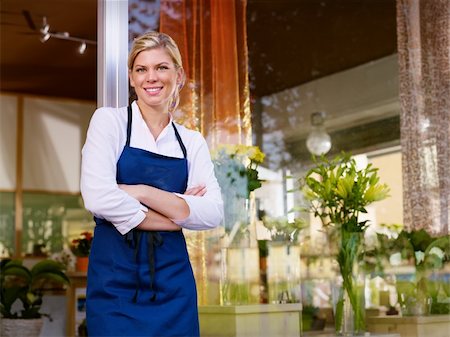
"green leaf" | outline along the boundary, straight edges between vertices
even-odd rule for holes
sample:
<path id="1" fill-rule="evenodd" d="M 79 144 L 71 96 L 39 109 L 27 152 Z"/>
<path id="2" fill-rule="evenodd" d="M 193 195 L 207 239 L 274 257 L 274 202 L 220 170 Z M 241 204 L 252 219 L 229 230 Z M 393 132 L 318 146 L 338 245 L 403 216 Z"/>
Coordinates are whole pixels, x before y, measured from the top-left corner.
<path id="1" fill-rule="evenodd" d="M 44 272 L 37 275 L 33 278 L 33 287 L 35 287 L 39 284 L 38 281 L 43 280 L 48 281 L 52 281 L 56 283 L 61 285 L 70 283 L 70 281 L 66 275 L 62 272 L 58 271 L 53 271 L 55 272 Z"/>
<path id="2" fill-rule="evenodd" d="M 2 288 L 1 300 L 1 303 L 9 310 L 13 304 L 19 296 L 19 295 L 23 290 L 23 288 L 15 286 L 15 287 Z"/>
<path id="3" fill-rule="evenodd" d="M 23 282 L 29 283 L 31 280 L 31 274 L 27 268 L 21 265 L 15 264 L 10 264 L 12 265 L 7 265 L 4 269 L 2 273 L 2 279 L 7 276 L 15 276 L 23 280 L 25 281 Z"/>
<path id="4" fill-rule="evenodd" d="M 49 259 L 38 262 L 37 264 L 33 265 L 35 266 L 31 269 L 31 273 L 34 277 L 35 276 L 41 273 L 62 271 L 64 269 L 64 265 L 56 261 Z"/>

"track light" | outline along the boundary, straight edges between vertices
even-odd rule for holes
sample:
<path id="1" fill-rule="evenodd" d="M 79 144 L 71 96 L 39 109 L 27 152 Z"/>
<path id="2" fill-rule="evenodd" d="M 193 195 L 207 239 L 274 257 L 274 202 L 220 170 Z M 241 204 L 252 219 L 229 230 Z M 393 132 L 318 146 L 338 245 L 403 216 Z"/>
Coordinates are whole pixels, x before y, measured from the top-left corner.
<path id="1" fill-rule="evenodd" d="M 40 29 L 41 36 L 40 39 L 41 42 L 44 43 L 51 37 L 50 31 L 50 27 L 45 16 L 42 19 L 42 26 Z"/>
<path id="2" fill-rule="evenodd" d="M 78 50 L 79 54 L 84 54 L 86 50 L 87 46 L 85 41 L 83 41 L 79 47 Z"/>
<path id="3" fill-rule="evenodd" d="M 42 19 L 42 25 L 39 31 L 41 33 L 40 40 L 43 44 L 52 37 L 52 38 L 76 42 L 80 44 L 78 48 L 78 54 L 84 54 L 87 48 L 87 44 L 98 45 L 96 41 L 76 37 L 70 35 L 69 32 L 54 32 L 50 30 L 50 26 L 47 21 L 47 18 L 44 16 Z"/>

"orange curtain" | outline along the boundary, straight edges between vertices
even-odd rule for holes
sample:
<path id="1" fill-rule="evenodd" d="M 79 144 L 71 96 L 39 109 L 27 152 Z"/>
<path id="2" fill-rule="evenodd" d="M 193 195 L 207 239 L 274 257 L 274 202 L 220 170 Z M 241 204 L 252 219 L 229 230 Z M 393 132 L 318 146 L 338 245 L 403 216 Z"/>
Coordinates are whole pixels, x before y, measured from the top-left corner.
<path id="1" fill-rule="evenodd" d="M 200 131 L 205 137 L 211 150 L 220 144 L 251 144 L 251 126 L 247 58 L 246 23 L 246 0 L 161 0 L 160 17 L 160 31 L 168 34 L 178 43 L 183 59 L 183 64 L 187 77 L 186 85 L 182 91 L 179 109 L 174 115 L 177 120 L 186 126 Z M 221 303 L 221 266 L 216 257 L 221 254 L 220 243 L 223 227 L 213 231 L 203 232 L 185 231 L 190 258 L 197 283 L 199 305 Z"/>
<path id="2" fill-rule="evenodd" d="M 161 0 L 160 31 L 168 34 L 174 38 L 180 48 L 187 77 L 187 83 L 181 94 L 181 101 L 179 110 L 176 114 L 176 118 L 187 126 L 199 130 L 206 138 L 211 148 L 221 143 L 240 144 L 251 144 L 251 128 L 249 94 L 246 37 L 246 0 L 217 1 L 213 0 Z"/>

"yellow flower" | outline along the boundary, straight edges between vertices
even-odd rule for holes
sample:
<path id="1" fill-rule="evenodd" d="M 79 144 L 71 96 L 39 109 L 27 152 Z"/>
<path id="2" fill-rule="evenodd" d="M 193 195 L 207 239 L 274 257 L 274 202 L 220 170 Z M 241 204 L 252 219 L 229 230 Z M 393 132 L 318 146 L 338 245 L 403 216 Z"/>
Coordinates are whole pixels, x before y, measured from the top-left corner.
<path id="1" fill-rule="evenodd" d="M 247 154 L 250 160 L 258 163 L 262 163 L 264 161 L 265 155 L 257 146 L 250 146 L 249 145 Z"/>

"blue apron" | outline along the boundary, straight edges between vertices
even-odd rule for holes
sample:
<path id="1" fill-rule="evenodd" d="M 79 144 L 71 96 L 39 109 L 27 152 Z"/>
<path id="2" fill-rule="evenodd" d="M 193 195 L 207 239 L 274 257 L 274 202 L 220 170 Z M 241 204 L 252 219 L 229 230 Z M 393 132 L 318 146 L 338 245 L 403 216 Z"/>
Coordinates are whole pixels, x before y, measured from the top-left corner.
<path id="1" fill-rule="evenodd" d="M 151 232 L 134 229 L 125 235 L 121 235 L 112 224 L 103 219 L 94 218 L 96 224 L 90 258 L 87 282 L 87 323 L 89 336 L 199 336 L 196 286 L 184 238 L 182 231 L 163 231 Z M 187 185 L 188 170 L 185 147 L 174 124 L 172 125 L 185 158 L 169 157 L 141 149 L 130 147 L 132 116 L 131 107 L 128 107 L 128 119 L 126 144 L 117 164 L 117 183 L 122 184 L 146 184 L 171 192 L 185 193 Z"/>

